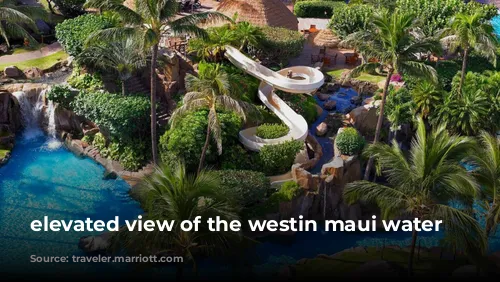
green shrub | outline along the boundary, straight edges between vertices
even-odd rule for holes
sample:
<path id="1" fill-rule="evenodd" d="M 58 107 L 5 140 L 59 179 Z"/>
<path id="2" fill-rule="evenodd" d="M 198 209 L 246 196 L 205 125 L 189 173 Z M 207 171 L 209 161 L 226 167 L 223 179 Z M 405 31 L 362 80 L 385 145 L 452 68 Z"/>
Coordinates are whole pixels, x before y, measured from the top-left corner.
<path id="1" fill-rule="evenodd" d="M 285 202 L 293 200 L 296 196 L 300 195 L 301 191 L 302 191 L 299 185 L 294 181 L 287 181 L 282 184 L 278 192 L 275 193 L 271 195 L 270 199 L 275 198 L 273 200 L 280 202 Z"/>
<path id="2" fill-rule="evenodd" d="M 54 102 L 67 109 L 70 109 L 70 104 L 74 99 L 76 95 L 76 93 L 71 90 L 68 86 L 62 85 L 54 85 L 47 94 L 47 99 Z"/>
<path id="3" fill-rule="evenodd" d="M 329 23 L 329 27 L 339 36 L 343 38 L 352 33 L 357 32 L 363 30 L 367 30 L 369 25 L 369 21 L 373 12 L 372 6 L 368 5 L 348 5 L 340 9 L 335 9 L 334 14 L 331 18 Z"/>
<path id="4" fill-rule="evenodd" d="M 297 57 L 303 50 L 305 40 L 303 36 L 300 32 L 287 29 L 286 28 L 265 26 L 267 27 L 262 27 L 263 37 L 260 42 L 259 46 L 255 46 L 261 51 L 259 57 L 264 57 L 271 60 L 275 60 L 279 63 L 284 64 L 291 58 Z"/>
<path id="5" fill-rule="evenodd" d="M 259 126 L 258 126 L 256 130 L 256 135 L 261 138 L 266 139 L 274 139 L 282 137 L 288 134 L 289 130 L 289 129 L 286 125 L 282 124 L 263 124 Z"/>
<path id="6" fill-rule="evenodd" d="M 295 158 L 298 153 L 303 147 L 303 142 L 295 140 L 291 140 L 280 144 L 272 145 L 266 145 L 262 147 L 259 153 L 259 159 L 262 171 L 268 175 L 274 175 L 281 174 L 285 173 L 290 170 L 294 162 Z"/>
<path id="7" fill-rule="evenodd" d="M 254 171 L 242 170 L 222 170 L 213 172 L 218 175 L 221 181 L 220 189 L 227 197 L 236 199 L 240 205 L 246 207 L 264 200 L 267 192 L 270 187 L 270 181 L 263 173 Z"/>
<path id="8" fill-rule="evenodd" d="M 338 148 L 343 155 L 355 155 L 361 152 L 365 145 L 365 141 L 363 137 L 359 134 L 357 130 L 353 128 L 345 128 L 342 132 L 338 134 L 335 141 Z"/>
<path id="9" fill-rule="evenodd" d="M 139 170 L 142 166 L 145 160 L 145 154 L 144 156 L 145 147 L 143 143 L 136 144 L 127 146 L 124 147 L 119 159 L 120 164 L 126 169 L 130 171 L 135 171 Z"/>
<path id="10" fill-rule="evenodd" d="M 112 138 L 124 143 L 137 142 L 136 140 L 149 140 L 150 128 L 150 103 L 148 97 L 138 96 L 125 96 L 101 92 L 93 92 L 81 91 L 71 104 L 71 106 L 76 114 L 84 117 L 92 121 L 109 132 Z"/>
<path id="11" fill-rule="evenodd" d="M 92 145 L 97 149 L 100 151 L 101 151 L 107 147 L 106 144 L 106 139 L 103 134 L 99 132 L 100 133 L 95 134 L 93 140 Z"/>
<path id="12" fill-rule="evenodd" d="M 299 196 L 302 191 L 298 184 L 293 181 L 288 181 L 283 183 L 279 190 L 271 195 L 265 202 L 253 207 L 246 212 L 245 217 L 249 218 L 262 217 L 266 216 L 268 214 L 275 213 L 279 211 L 279 206 L 281 202 L 288 202 L 292 200 L 297 196 Z"/>
<path id="13" fill-rule="evenodd" d="M 112 25 L 105 17 L 93 14 L 86 14 L 75 18 L 66 20 L 56 26 L 56 36 L 66 52 L 70 55 L 76 57 L 81 54 L 84 44 L 88 37 L 94 32 L 111 27 Z"/>
<path id="14" fill-rule="evenodd" d="M 168 130 L 160 139 L 160 153 L 163 155 L 169 152 L 184 160 L 188 169 L 193 171 L 197 168 L 202 149 L 205 142 L 208 122 L 208 110 L 203 110 L 188 114 L 182 118 L 176 127 Z M 231 112 L 219 112 L 218 117 L 222 127 L 222 140 L 223 148 L 228 148 L 238 142 L 238 134 L 242 124 L 240 117 Z M 219 158 L 215 143 L 211 137 L 211 142 L 207 151 L 206 160 L 206 164 L 216 164 Z"/>
<path id="15" fill-rule="evenodd" d="M 86 142 L 87 144 L 91 144 L 93 143 L 94 135 L 85 135 L 81 140 L 82 142 Z"/>
<path id="16" fill-rule="evenodd" d="M 224 147 L 222 154 L 221 168 L 225 170 L 251 170 L 260 171 L 260 166 L 257 164 L 259 163 L 258 154 L 254 152 L 250 152 L 245 149 L 240 144 L 236 144 L 229 147 Z"/>
<path id="17" fill-rule="evenodd" d="M 290 107 L 298 114 L 302 115 L 308 123 L 313 123 L 317 119 L 318 113 L 316 100 L 312 96 L 303 94 L 295 94 L 289 93 L 282 91 L 278 90 L 274 92 Z"/>
<path id="18" fill-rule="evenodd" d="M 331 18 L 334 13 L 334 10 L 339 9 L 343 9 L 347 6 L 344 2 L 330 1 L 303 1 L 297 2 L 294 6 L 294 12 L 297 17 L 310 18 Z"/>
<path id="19" fill-rule="evenodd" d="M 75 69 L 72 74 L 70 78 L 68 80 L 68 84 L 72 87 L 81 90 L 95 91 L 99 90 L 103 88 L 103 82 L 100 74 L 96 72 L 91 74 L 89 73 L 80 74 L 80 71 L 77 69 Z"/>

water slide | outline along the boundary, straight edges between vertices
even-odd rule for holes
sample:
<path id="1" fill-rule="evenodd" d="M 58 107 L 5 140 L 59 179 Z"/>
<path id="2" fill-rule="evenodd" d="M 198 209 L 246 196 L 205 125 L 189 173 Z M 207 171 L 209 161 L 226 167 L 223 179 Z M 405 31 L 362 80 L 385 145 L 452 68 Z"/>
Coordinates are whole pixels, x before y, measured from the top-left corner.
<path id="1" fill-rule="evenodd" d="M 299 140 L 304 141 L 308 134 L 308 125 L 305 119 L 293 110 L 281 99 L 274 93 L 274 89 L 278 89 L 286 92 L 299 94 L 301 93 L 312 94 L 324 84 L 324 76 L 322 72 L 314 68 L 302 66 L 291 67 L 283 69 L 277 72 L 273 71 L 249 58 L 234 47 L 226 46 L 226 51 L 225 55 L 233 64 L 261 81 L 258 92 L 259 99 L 277 116 L 288 126 L 290 130 L 288 134 L 282 137 L 275 139 L 263 139 L 256 136 L 256 127 L 248 128 L 240 131 L 239 138 L 243 145 L 248 149 L 254 151 L 259 151 L 264 145 L 277 144 L 290 140 Z M 291 70 L 292 78 L 287 76 Z"/>

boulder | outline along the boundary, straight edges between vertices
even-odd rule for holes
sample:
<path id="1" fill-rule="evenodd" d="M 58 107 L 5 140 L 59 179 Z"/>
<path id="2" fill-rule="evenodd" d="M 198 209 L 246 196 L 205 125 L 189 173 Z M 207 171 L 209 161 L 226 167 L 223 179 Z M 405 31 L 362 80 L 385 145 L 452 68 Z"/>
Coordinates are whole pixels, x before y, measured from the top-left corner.
<path id="1" fill-rule="evenodd" d="M 319 136 L 323 136 L 327 133 L 328 127 L 326 123 L 325 122 L 321 122 L 316 128 L 316 135 Z"/>
<path id="2" fill-rule="evenodd" d="M 328 91 L 331 92 L 338 92 L 340 90 L 341 86 L 339 84 L 335 83 L 328 83 L 327 86 Z"/>
<path id="3" fill-rule="evenodd" d="M 366 105 L 362 106 L 356 108 L 349 112 L 349 113 L 346 117 L 351 124 L 364 136 L 372 136 L 375 132 L 378 119 L 377 110 L 376 108 L 371 106 Z"/>
<path id="4" fill-rule="evenodd" d="M 323 106 L 325 110 L 331 111 L 332 110 L 336 109 L 336 106 L 337 102 L 333 100 L 329 100 L 325 102 Z"/>
<path id="5" fill-rule="evenodd" d="M 89 236 L 81 237 L 79 241 L 78 247 L 85 252 L 94 254 L 97 253 L 106 253 L 110 246 L 110 243 L 111 233 L 107 232 L 100 235 L 93 236 Z"/>
<path id="6" fill-rule="evenodd" d="M 322 101 L 325 101 L 329 99 L 330 95 L 328 94 L 327 94 L 322 93 L 318 94 L 318 99 Z"/>
<path id="7" fill-rule="evenodd" d="M 339 157 L 335 157 L 332 161 L 323 165 L 321 170 L 321 174 L 327 176 L 333 176 L 333 183 L 338 185 L 342 185 L 345 183 L 343 179 L 344 171 L 344 161 L 343 159 Z"/>
<path id="8" fill-rule="evenodd" d="M 5 53 L 9 52 L 8 51 L 8 46 L 5 44 L 0 44 L 0 54 Z"/>
<path id="9" fill-rule="evenodd" d="M 84 136 L 92 136 L 100 132 L 99 128 L 92 128 L 90 129 L 83 129 L 83 132 Z"/>
<path id="10" fill-rule="evenodd" d="M 8 77 L 9 78 L 19 78 L 21 76 L 22 72 L 15 66 L 7 66 L 9 67 L 5 67 L 4 72 L 4 76 Z"/>
<path id="11" fill-rule="evenodd" d="M 300 164 L 294 164 L 291 171 L 292 173 L 293 180 L 302 188 L 306 190 L 312 190 L 315 188 L 312 174 L 303 168 L 302 168 Z"/>
<path id="12" fill-rule="evenodd" d="M 40 69 L 35 67 L 31 67 L 31 68 L 25 70 L 24 73 L 25 77 L 28 79 L 34 79 L 39 78 L 43 76 L 43 70 Z"/>
<path id="13" fill-rule="evenodd" d="M 351 98 L 350 102 L 355 105 L 361 105 L 362 101 L 362 97 L 360 96 L 355 96 Z"/>
<path id="14" fill-rule="evenodd" d="M 113 180 L 118 178 L 118 176 L 116 172 L 112 171 L 110 171 L 106 170 L 104 174 L 102 179 L 105 180 Z"/>

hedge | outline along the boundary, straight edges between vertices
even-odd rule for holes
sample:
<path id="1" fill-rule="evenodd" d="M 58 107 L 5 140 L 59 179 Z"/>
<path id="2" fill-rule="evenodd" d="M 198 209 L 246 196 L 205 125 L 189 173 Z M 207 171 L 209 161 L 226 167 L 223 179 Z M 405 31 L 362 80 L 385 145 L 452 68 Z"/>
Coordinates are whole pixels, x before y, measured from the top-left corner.
<path id="1" fill-rule="evenodd" d="M 85 42 L 90 35 L 96 31 L 112 27 L 112 23 L 103 16 L 92 14 L 86 14 L 72 19 L 68 19 L 64 21 L 56 26 L 56 36 L 66 52 L 70 55 L 76 57 L 81 53 Z"/>
<path id="2" fill-rule="evenodd" d="M 267 26 L 262 28 L 263 37 L 260 41 L 259 46 L 255 46 L 260 50 L 262 55 L 272 60 L 276 60 L 280 63 L 284 63 L 291 58 L 299 56 L 303 49 L 305 40 L 303 36 L 300 32 L 279 27 L 273 27 Z"/>
<path id="3" fill-rule="evenodd" d="M 357 32 L 363 30 L 367 30 L 369 23 L 370 18 L 373 13 L 373 7 L 369 5 L 348 5 L 344 8 L 335 10 L 333 15 L 329 23 L 329 27 L 339 36 L 343 38 L 352 33 Z"/>
<path id="4" fill-rule="evenodd" d="M 223 170 L 214 172 L 220 179 L 221 183 L 220 188 L 223 194 L 227 195 L 228 198 L 235 198 L 242 206 L 247 207 L 264 200 L 268 191 L 271 187 L 269 179 L 263 173 L 254 171 L 244 170 Z"/>
<path id="5" fill-rule="evenodd" d="M 340 8 L 344 8 L 347 6 L 345 2 L 329 1 L 304 1 L 298 2 L 294 5 L 294 12 L 297 17 L 310 18 L 331 18 L 334 13 L 334 10 Z"/>
<path id="6" fill-rule="evenodd" d="M 76 114 L 84 117 L 96 123 L 99 127 L 108 131 L 112 137 L 124 142 L 137 142 L 136 139 L 149 139 L 150 129 L 150 103 L 148 98 L 143 96 L 125 96 L 103 92 L 95 92 L 81 91 L 71 103 L 71 108 Z"/>
<path id="7" fill-rule="evenodd" d="M 303 142 L 295 140 L 291 140 L 280 144 L 272 145 L 266 145 L 262 147 L 259 153 L 259 159 L 262 171 L 268 175 L 276 175 L 285 173 L 290 170 L 295 160 L 296 156 L 303 147 L 304 146 Z"/>
<path id="8" fill-rule="evenodd" d="M 302 115 L 308 123 L 313 123 L 317 119 L 318 115 L 317 105 L 316 101 L 312 96 L 303 94 L 294 94 L 285 92 L 280 90 L 276 90 L 275 93 L 277 95 L 290 107 L 298 114 Z"/>
<path id="9" fill-rule="evenodd" d="M 289 133 L 289 129 L 286 125 L 282 124 L 261 124 L 263 125 L 258 126 L 256 130 L 256 136 L 265 139 L 274 139 L 282 137 Z"/>

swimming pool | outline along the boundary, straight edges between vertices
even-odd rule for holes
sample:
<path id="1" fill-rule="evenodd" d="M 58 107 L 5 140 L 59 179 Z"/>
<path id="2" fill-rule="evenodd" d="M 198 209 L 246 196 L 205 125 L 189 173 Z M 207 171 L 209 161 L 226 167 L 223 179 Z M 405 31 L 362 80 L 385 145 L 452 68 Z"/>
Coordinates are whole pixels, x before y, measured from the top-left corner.
<path id="1" fill-rule="evenodd" d="M 56 219 L 78 220 L 89 217 L 93 219 L 110 220 L 119 215 L 121 220 L 134 219 L 143 212 L 138 203 L 130 198 L 128 192 L 130 188 L 126 182 L 120 179 L 112 180 L 102 180 L 104 169 L 92 160 L 79 158 L 61 146 L 54 146 L 54 140 L 45 136 L 39 129 L 30 129 L 18 137 L 10 161 L 0 169 L 0 254 L 0 269 L 15 272 L 30 270 L 40 272 L 52 270 L 45 264 L 28 263 L 30 255 L 56 256 L 77 255 L 84 255 L 83 251 L 78 249 L 79 238 L 90 234 L 86 232 L 33 232 L 30 228 L 31 221 L 46 216 Z M 73 268 L 79 271 L 95 270 L 100 267 L 96 265 L 66 264 L 63 269 L 69 271 Z"/>
<path id="2" fill-rule="evenodd" d="M 497 15 L 496 17 L 492 19 L 492 24 L 495 31 L 495 32 L 500 39 L 500 15 Z"/>

